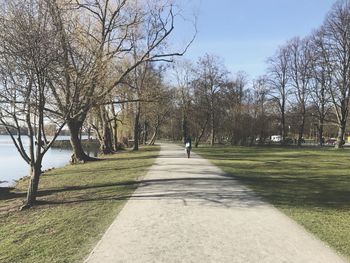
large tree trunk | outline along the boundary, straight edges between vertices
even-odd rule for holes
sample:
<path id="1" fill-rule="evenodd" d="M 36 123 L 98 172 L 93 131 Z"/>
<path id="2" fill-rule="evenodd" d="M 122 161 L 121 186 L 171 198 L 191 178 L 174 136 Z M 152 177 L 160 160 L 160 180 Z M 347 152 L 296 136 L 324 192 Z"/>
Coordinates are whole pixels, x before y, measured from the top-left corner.
<path id="1" fill-rule="evenodd" d="M 338 119 L 339 124 L 339 128 L 338 132 L 337 141 L 335 147 L 337 149 L 342 148 L 345 142 L 344 139 L 345 139 L 345 135 L 346 125 L 348 114 L 348 102 L 347 100 L 343 100 L 341 103 L 341 109 Z"/>
<path id="2" fill-rule="evenodd" d="M 143 137 L 143 144 L 146 145 L 148 140 L 148 125 L 147 121 L 144 122 Z"/>
<path id="3" fill-rule="evenodd" d="M 298 146 L 302 146 L 301 145 L 303 141 L 304 130 L 305 124 L 305 111 L 302 113 L 301 120 L 299 127 L 298 142 Z"/>
<path id="4" fill-rule="evenodd" d="M 202 137 L 203 137 L 206 127 L 209 121 L 209 117 L 207 117 L 205 124 L 203 126 L 199 135 L 195 140 L 195 148 L 198 148 L 199 142 L 200 142 Z"/>
<path id="5" fill-rule="evenodd" d="M 140 110 L 140 104 L 139 102 L 135 102 L 137 103 L 136 110 L 136 112 L 134 124 L 134 143 L 133 150 L 135 151 L 139 150 L 139 128 Z"/>
<path id="6" fill-rule="evenodd" d="M 183 142 L 185 143 L 188 136 L 188 130 L 187 125 L 188 127 L 187 120 L 187 116 L 186 111 L 187 110 L 183 109 L 182 114 L 182 130 Z"/>
<path id="7" fill-rule="evenodd" d="M 103 154 L 110 154 L 114 153 L 113 148 L 112 136 L 112 132 L 108 123 L 104 123 L 103 126 L 103 135 L 102 140 L 100 143 L 100 149 Z"/>
<path id="8" fill-rule="evenodd" d="M 319 136 L 319 145 L 322 146 L 323 146 L 324 142 L 323 136 L 324 126 L 324 120 L 325 119 L 321 118 L 320 117 L 318 130 Z"/>
<path id="9" fill-rule="evenodd" d="M 111 127 L 113 139 L 112 138 L 113 144 L 113 149 L 115 152 L 118 151 L 118 121 L 117 116 L 115 111 L 115 107 L 113 103 L 111 105 L 111 109 L 112 115 L 114 119 L 113 122 L 113 126 L 111 122 Z"/>
<path id="10" fill-rule="evenodd" d="M 70 131 L 70 140 L 73 151 L 73 153 L 71 157 L 71 163 L 74 164 L 79 163 L 83 163 L 89 161 L 97 160 L 96 158 L 88 157 L 90 156 L 86 155 L 83 149 L 80 138 L 79 139 L 79 134 L 82 127 L 83 123 L 82 121 L 72 120 L 68 120 L 67 123 L 68 127 Z"/>
<path id="11" fill-rule="evenodd" d="M 155 140 L 157 135 L 157 130 L 155 130 L 148 145 L 154 145 L 155 144 Z"/>
<path id="12" fill-rule="evenodd" d="M 158 134 L 158 132 L 160 125 L 158 122 L 155 128 L 154 132 L 149 143 L 149 145 L 154 145 L 156 138 Z"/>
<path id="13" fill-rule="evenodd" d="M 26 200 L 21 208 L 21 210 L 27 209 L 33 206 L 35 203 L 38 191 L 39 179 L 40 179 L 41 171 L 41 160 L 37 160 L 37 162 L 31 166 L 30 171 L 30 181 L 27 193 L 27 197 Z"/>
<path id="14" fill-rule="evenodd" d="M 346 125 L 346 120 L 344 120 L 340 122 L 338 133 L 337 140 L 335 147 L 337 149 L 342 148 L 344 144 L 344 140 Z"/>
<path id="15" fill-rule="evenodd" d="M 118 151 L 118 126 L 117 119 L 115 119 L 114 122 L 113 128 L 114 144 L 114 151 Z"/>
<path id="16" fill-rule="evenodd" d="M 319 125 L 318 129 L 319 135 L 319 145 L 322 146 L 323 146 L 324 142 L 323 133 L 324 129 L 325 111 L 325 104 L 326 99 L 325 96 L 325 82 L 323 77 L 321 92 L 321 105 L 319 117 Z"/>
<path id="17" fill-rule="evenodd" d="M 281 129 L 280 134 L 281 132 L 282 141 L 284 144 L 286 137 L 285 121 L 285 116 L 284 107 L 281 112 Z"/>
<path id="18" fill-rule="evenodd" d="M 211 115 L 211 136 L 210 134 L 211 138 L 210 145 L 213 146 L 215 142 L 215 126 L 214 111 L 212 108 Z"/>
<path id="19" fill-rule="evenodd" d="M 111 126 L 109 122 L 109 117 L 106 109 L 105 106 L 100 106 L 100 117 L 101 123 L 102 135 L 100 141 L 100 151 L 104 154 L 110 154 L 114 153 L 113 149 L 113 145 L 112 138 L 113 137 L 112 132 Z"/>

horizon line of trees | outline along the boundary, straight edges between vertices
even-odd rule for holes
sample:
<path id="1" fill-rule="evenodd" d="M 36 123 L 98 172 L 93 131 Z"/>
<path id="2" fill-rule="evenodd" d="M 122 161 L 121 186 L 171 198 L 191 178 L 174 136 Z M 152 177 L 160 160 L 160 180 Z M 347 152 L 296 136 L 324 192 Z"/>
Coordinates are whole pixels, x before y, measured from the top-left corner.
<path id="1" fill-rule="evenodd" d="M 250 82 L 245 72 L 238 72 L 234 77 L 228 71 L 219 57 L 207 54 L 197 60 L 196 65 L 188 61 L 178 63 L 175 67 L 176 85 L 178 96 L 173 123 L 163 131 L 164 136 L 175 139 L 184 139 L 189 136 L 193 137 L 196 147 L 200 141 L 211 143 L 225 143 L 251 145 L 258 140 L 261 144 L 272 135 L 277 134 L 281 135 L 283 143 L 287 143 L 292 139 L 300 146 L 304 141 L 304 137 L 317 136 L 318 145 L 323 145 L 325 141 L 325 135 L 337 137 L 335 148 L 341 148 L 345 142 L 346 130 L 349 110 L 350 88 L 350 0 L 338 0 L 332 7 L 321 26 L 305 38 L 294 37 L 278 48 L 273 56 L 267 59 L 267 73 Z M 174 132 L 174 127 L 182 127 L 181 131 Z"/>

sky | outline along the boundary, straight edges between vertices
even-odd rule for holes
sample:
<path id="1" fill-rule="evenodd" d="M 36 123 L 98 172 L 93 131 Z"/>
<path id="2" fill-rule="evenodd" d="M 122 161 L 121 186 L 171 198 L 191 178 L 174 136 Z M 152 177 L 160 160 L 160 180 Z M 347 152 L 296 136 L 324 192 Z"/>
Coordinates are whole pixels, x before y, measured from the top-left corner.
<path id="1" fill-rule="evenodd" d="M 197 35 L 195 40 L 184 57 L 193 61 L 195 61 L 206 53 L 217 55 L 223 58 L 225 64 L 228 70 L 234 73 L 242 70 L 246 72 L 252 79 L 264 74 L 267 67 L 266 62 L 267 58 L 273 55 L 280 46 L 284 44 L 290 39 L 297 36 L 304 37 L 308 35 L 314 30 L 321 26 L 327 13 L 336 0 L 186 0 L 192 3 L 185 10 L 194 10 L 197 15 Z M 181 34 L 191 34 L 191 25 L 188 23 L 181 22 L 177 25 Z M 187 12 L 187 16 L 190 16 L 190 12 Z"/>

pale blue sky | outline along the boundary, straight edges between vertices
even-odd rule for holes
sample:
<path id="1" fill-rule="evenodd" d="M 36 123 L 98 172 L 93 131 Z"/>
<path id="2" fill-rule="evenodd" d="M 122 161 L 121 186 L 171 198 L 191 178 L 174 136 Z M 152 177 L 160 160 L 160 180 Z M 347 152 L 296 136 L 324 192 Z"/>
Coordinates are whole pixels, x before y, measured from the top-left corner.
<path id="1" fill-rule="evenodd" d="M 234 73 L 240 70 L 246 71 L 252 79 L 264 73 L 266 66 L 265 62 L 268 57 L 274 54 L 278 47 L 283 44 L 288 40 L 296 36 L 306 36 L 321 25 L 327 13 L 336 0 L 215 0 L 189 0 L 196 8 L 198 16 L 197 26 L 198 32 L 195 41 L 186 54 L 185 58 L 195 60 L 206 53 L 215 54 L 224 58 L 225 64 L 230 71 Z M 186 27 L 181 23 L 177 25 L 182 33 L 190 32 L 188 23 Z"/>

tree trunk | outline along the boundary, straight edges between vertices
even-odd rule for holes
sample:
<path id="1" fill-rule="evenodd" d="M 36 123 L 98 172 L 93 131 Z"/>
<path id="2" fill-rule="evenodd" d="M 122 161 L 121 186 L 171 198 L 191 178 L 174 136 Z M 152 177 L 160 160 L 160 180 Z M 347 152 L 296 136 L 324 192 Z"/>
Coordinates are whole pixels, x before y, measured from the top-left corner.
<path id="1" fill-rule="evenodd" d="M 344 140 L 346 125 L 346 121 L 342 121 L 340 124 L 338 132 L 337 141 L 335 147 L 337 149 L 342 148 L 344 144 Z"/>
<path id="2" fill-rule="evenodd" d="M 215 142 L 215 126 L 214 111 L 212 108 L 211 113 L 211 138 L 210 145 L 213 146 Z"/>
<path id="3" fill-rule="evenodd" d="M 298 144 L 298 146 L 301 146 L 303 140 L 303 136 L 305 123 L 305 112 L 303 112 L 301 118 L 301 122 L 299 126 Z"/>
<path id="4" fill-rule="evenodd" d="M 187 116 L 186 111 L 187 110 L 183 109 L 182 116 L 182 130 L 183 142 L 185 143 L 188 136 L 187 120 Z"/>
<path id="5" fill-rule="evenodd" d="M 324 124 L 324 120 L 325 119 L 321 118 L 320 117 L 318 130 L 319 136 L 319 145 L 322 146 L 323 146 L 324 142 L 323 136 Z"/>
<path id="6" fill-rule="evenodd" d="M 136 110 L 136 112 L 134 124 L 134 143 L 133 150 L 135 151 L 139 150 L 139 128 L 140 110 L 140 104 L 139 102 L 135 102 L 137 103 Z"/>
<path id="7" fill-rule="evenodd" d="M 148 125 L 147 121 L 144 122 L 144 126 L 143 133 L 144 131 L 143 138 L 143 144 L 146 145 L 148 140 Z"/>
<path id="8" fill-rule="evenodd" d="M 160 124 L 158 122 L 155 128 L 155 130 L 153 134 L 149 143 L 149 145 L 154 145 L 158 132 Z"/>
<path id="9" fill-rule="evenodd" d="M 100 143 L 100 151 L 104 154 L 110 154 L 114 153 L 113 149 L 113 145 L 112 138 L 113 137 L 112 132 L 111 126 L 109 121 L 109 117 L 106 109 L 104 105 L 103 105 L 99 107 L 100 127 L 102 134 L 99 139 Z"/>
<path id="10" fill-rule="evenodd" d="M 118 122 L 117 115 L 115 111 L 115 107 L 113 103 L 111 105 L 111 112 L 114 119 L 113 122 L 113 126 L 111 122 L 111 127 L 113 139 L 112 138 L 113 144 L 113 149 L 116 153 L 118 150 Z"/>
<path id="11" fill-rule="evenodd" d="M 89 141 L 92 140 L 91 135 L 91 127 L 88 127 L 87 131 L 88 135 L 87 133 L 88 139 Z"/>
<path id="12" fill-rule="evenodd" d="M 80 163 L 84 163 L 88 161 L 93 161 L 98 159 L 90 157 L 86 155 L 84 151 L 82 146 L 81 141 L 79 138 L 80 129 L 82 128 L 83 122 L 75 120 L 68 120 L 67 123 L 68 127 L 70 131 L 70 140 L 73 151 L 73 153 L 71 157 L 71 163 L 74 164 Z"/>
<path id="13" fill-rule="evenodd" d="M 116 119 L 115 118 L 113 127 L 114 143 L 114 151 L 118 151 L 118 124 Z"/>
<path id="14" fill-rule="evenodd" d="M 30 171 L 30 181 L 27 193 L 27 197 L 25 202 L 21 208 L 20 210 L 28 209 L 34 205 L 36 200 L 38 189 L 39 181 L 41 173 L 41 160 L 37 160 L 37 162 L 31 166 Z"/>
<path id="15" fill-rule="evenodd" d="M 204 134 L 206 127 L 209 121 L 209 120 L 208 116 L 204 125 L 201 130 L 200 134 L 199 135 L 195 140 L 195 148 L 198 148 L 199 143 L 201 139 Z"/>
<path id="16" fill-rule="evenodd" d="M 112 136 L 112 132 L 110 128 L 108 123 L 104 123 L 103 126 L 103 133 L 102 140 L 100 145 L 100 149 L 103 154 L 110 154 L 114 153 L 113 149 Z"/>
<path id="17" fill-rule="evenodd" d="M 156 136 L 157 135 L 157 131 L 154 131 L 153 135 L 152 136 L 148 145 L 154 145 Z"/>
<path id="18" fill-rule="evenodd" d="M 286 137 L 285 120 L 285 115 L 284 108 L 281 113 L 281 129 L 280 133 L 281 131 L 282 142 L 285 142 Z"/>
<path id="19" fill-rule="evenodd" d="M 321 105 L 319 117 L 319 125 L 318 129 L 319 135 L 319 145 L 322 146 L 323 146 L 324 142 L 323 134 L 324 128 L 325 112 L 325 106 L 326 102 L 325 93 L 325 86 L 324 84 L 325 82 L 323 77 L 321 92 Z"/>

